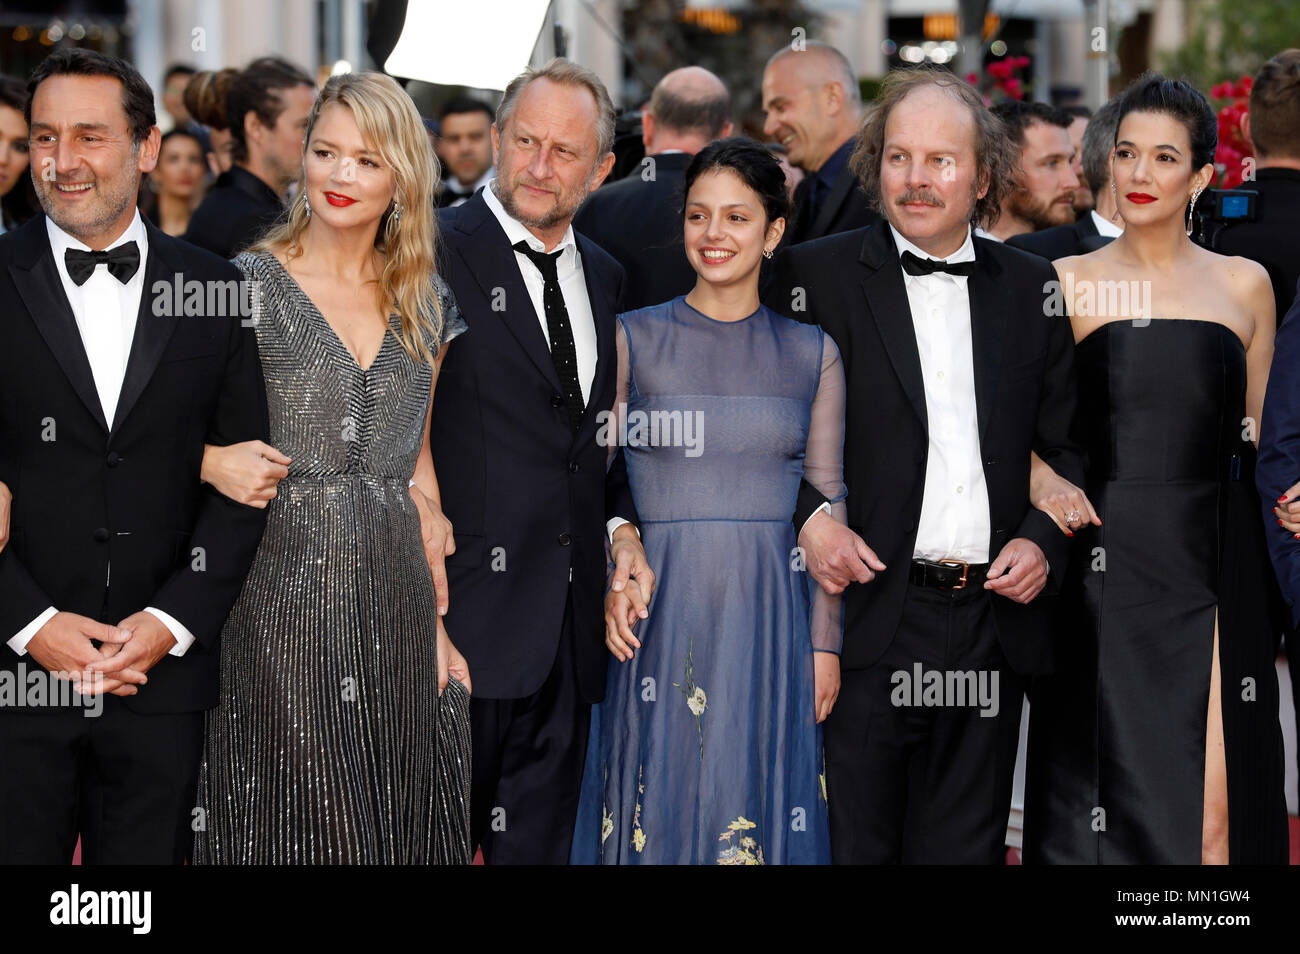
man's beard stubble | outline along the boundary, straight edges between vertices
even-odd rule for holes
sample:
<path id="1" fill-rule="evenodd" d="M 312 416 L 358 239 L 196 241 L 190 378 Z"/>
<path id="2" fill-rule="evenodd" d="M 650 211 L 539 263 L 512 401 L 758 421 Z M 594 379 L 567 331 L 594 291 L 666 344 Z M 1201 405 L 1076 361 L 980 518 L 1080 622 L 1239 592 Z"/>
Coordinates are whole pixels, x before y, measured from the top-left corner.
<path id="1" fill-rule="evenodd" d="M 556 197 L 556 205 L 551 211 L 539 217 L 528 217 L 519 209 L 513 195 L 517 180 L 504 183 L 500 175 L 492 181 L 491 188 L 509 216 L 522 224 L 536 228 L 548 229 L 571 218 L 577 211 L 589 192 L 596 173 L 594 165 L 583 186 L 569 202 L 565 202 L 563 193 Z"/>
<path id="2" fill-rule="evenodd" d="M 1051 227 L 1075 222 L 1075 215 L 1073 205 L 1069 203 L 1058 203 L 1054 201 L 1044 202 L 1038 199 L 1030 192 L 1023 188 L 1016 188 L 1012 193 L 1010 199 L 1010 211 L 1018 217 L 1030 223 L 1035 232 Z"/>
<path id="3" fill-rule="evenodd" d="M 139 191 L 139 178 L 132 182 L 131 176 L 127 175 L 122 179 L 122 189 L 106 192 L 103 180 L 97 177 L 93 179 L 94 204 L 82 213 L 94 216 L 88 221 L 67 218 L 51 196 L 57 190 L 58 180 L 48 181 L 33 175 L 37 197 L 44 214 L 64 232 L 84 242 L 100 235 L 123 215 L 126 210 L 136 202 Z"/>

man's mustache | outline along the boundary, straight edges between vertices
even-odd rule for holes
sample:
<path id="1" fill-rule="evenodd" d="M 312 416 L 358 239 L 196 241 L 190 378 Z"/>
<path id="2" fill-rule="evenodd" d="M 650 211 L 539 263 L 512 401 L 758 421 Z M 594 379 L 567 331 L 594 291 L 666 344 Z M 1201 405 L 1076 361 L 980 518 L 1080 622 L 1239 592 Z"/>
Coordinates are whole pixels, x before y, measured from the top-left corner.
<path id="1" fill-rule="evenodd" d="M 928 192 L 916 190 L 909 190 L 896 200 L 896 205 L 902 205 L 914 203 L 920 203 L 940 208 L 945 208 L 944 202 L 936 196 Z"/>

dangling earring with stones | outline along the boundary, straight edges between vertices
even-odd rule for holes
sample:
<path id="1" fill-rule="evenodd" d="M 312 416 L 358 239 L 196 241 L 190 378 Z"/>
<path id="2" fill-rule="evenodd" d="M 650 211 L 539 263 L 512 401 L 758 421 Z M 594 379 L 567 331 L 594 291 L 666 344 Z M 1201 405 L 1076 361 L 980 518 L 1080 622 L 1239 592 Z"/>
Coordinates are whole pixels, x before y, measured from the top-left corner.
<path id="1" fill-rule="evenodd" d="M 1186 228 L 1186 235 L 1190 237 L 1193 230 L 1193 215 L 1195 204 L 1203 189 L 1198 187 L 1194 192 L 1191 198 L 1191 202 L 1188 210 Z"/>
<path id="2" fill-rule="evenodd" d="M 400 220 L 402 209 L 401 205 L 395 205 L 392 213 L 392 217 L 394 222 L 400 222 Z"/>
<path id="3" fill-rule="evenodd" d="M 304 190 L 303 197 L 303 201 L 306 218 L 309 222 L 311 215 L 311 209 L 306 192 Z"/>
<path id="4" fill-rule="evenodd" d="M 1113 222 L 1120 219 L 1117 189 L 1113 178 L 1110 184 L 1115 205 L 1115 211 L 1109 219 Z"/>

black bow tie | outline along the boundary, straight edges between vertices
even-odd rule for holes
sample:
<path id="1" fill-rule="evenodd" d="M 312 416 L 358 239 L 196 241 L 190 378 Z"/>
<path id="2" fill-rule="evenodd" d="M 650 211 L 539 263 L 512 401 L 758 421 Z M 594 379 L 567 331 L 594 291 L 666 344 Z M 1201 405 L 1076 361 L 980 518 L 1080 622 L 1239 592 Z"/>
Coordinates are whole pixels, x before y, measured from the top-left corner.
<path id="1" fill-rule="evenodd" d="M 106 251 L 83 251 L 71 248 L 65 250 L 65 265 L 70 278 L 79 286 L 85 283 L 100 263 L 106 264 L 110 274 L 125 285 L 138 270 L 140 262 L 140 252 L 136 242 L 130 241 Z"/>
<path id="2" fill-rule="evenodd" d="M 970 277 L 975 272 L 977 263 L 973 260 L 965 262 L 950 262 L 935 259 L 919 257 L 909 251 L 904 250 L 901 254 L 901 263 L 904 271 L 913 276 L 924 276 L 939 272 Z"/>

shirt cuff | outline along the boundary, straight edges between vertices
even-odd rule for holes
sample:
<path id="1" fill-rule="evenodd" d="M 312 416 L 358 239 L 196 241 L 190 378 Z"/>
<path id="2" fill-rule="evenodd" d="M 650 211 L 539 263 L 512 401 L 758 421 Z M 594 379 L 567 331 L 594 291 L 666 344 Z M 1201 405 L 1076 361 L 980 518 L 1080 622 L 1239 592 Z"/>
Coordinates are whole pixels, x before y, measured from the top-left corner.
<path id="1" fill-rule="evenodd" d="M 146 606 L 145 611 L 155 616 L 171 633 L 178 644 L 169 650 L 169 655 L 180 657 L 184 655 L 196 639 L 190 630 L 170 615 L 156 608 Z"/>
<path id="2" fill-rule="evenodd" d="M 58 611 L 53 607 L 49 607 L 39 615 L 30 623 L 7 641 L 7 645 L 19 656 L 26 655 L 26 646 L 36 634 Z"/>
<path id="3" fill-rule="evenodd" d="M 631 522 L 621 517 L 613 517 L 607 521 L 607 533 L 610 543 L 613 544 L 613 536 L 616 530 L 621 526 L 625 524 L 631 524 Z M 636 532 L 639 539 L 639 530 L 633 525 L 634 532 Z"/>
<path id="4" fill-rule="evenodd" d="M 800 528 L 799 533 L 801 534 L 806 527 L 808 522 L 819 512 L 825 512 L 829 514 L 831 511 L 831 506 L 829 502 L 823 502 L 819 507 L 815 509 L 805 522 Z"/>

